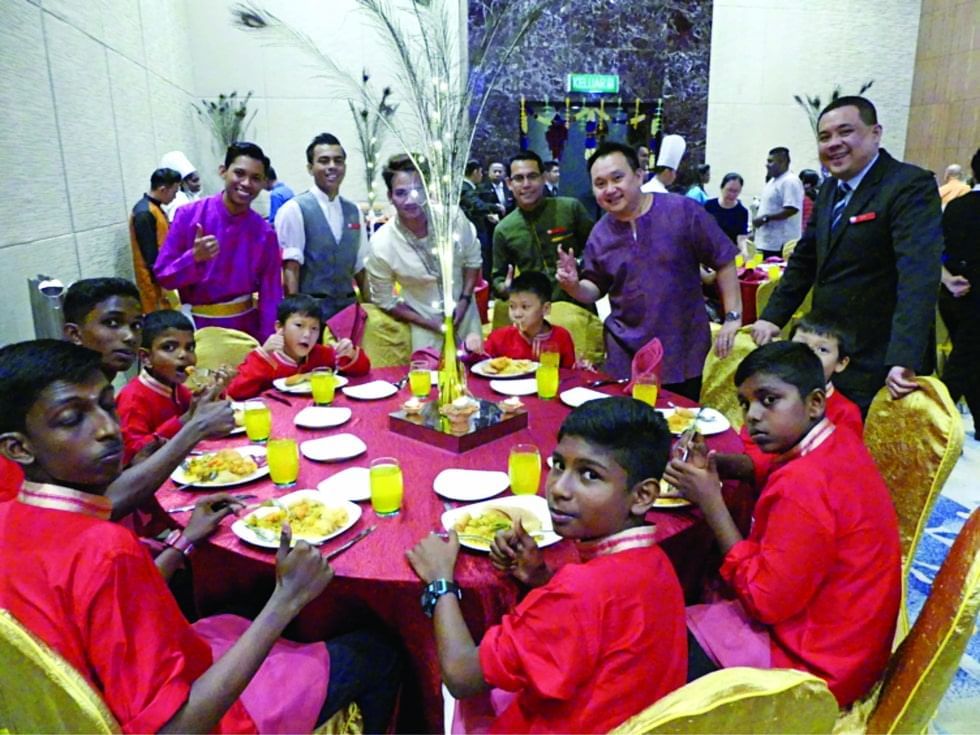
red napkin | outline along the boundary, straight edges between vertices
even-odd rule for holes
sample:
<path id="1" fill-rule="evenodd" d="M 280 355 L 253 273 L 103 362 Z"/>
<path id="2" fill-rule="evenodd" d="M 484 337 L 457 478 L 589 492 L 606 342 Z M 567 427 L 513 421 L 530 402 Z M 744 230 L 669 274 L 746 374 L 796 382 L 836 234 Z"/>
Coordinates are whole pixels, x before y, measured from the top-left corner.
<path id="1" fill-rule="evenodd" d="M 658 386 L 661 381 L 660 372 L 663 356 L 663 348 L 659 338 L 654 338 L 637 351 L 632 360 L 631 373 L 631 381 L 624 387 L 624 393 L 631 394 L 633 383 L 637 378 L 651 375 L 655 376 Z"/>
<path id="2" fill-rule="evenodd" d="M 355 346 L 359 346 L 363 336 L 367 317 L 367 313 L 357 302 L 343 309 L 326 321 L 331 332 L 337 340 L 349 338 Z"/>

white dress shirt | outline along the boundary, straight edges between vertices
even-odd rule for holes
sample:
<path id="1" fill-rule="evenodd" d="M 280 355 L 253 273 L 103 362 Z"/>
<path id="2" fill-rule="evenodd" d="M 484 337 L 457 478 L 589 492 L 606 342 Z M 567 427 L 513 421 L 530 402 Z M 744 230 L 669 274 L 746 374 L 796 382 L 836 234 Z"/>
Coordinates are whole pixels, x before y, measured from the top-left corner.
<path id="1" fill-rule="evenodd" d="M 282 253 L 283 261 L 292 260 L 302 265 L 304 261 L 305 243 L 305 230 L 301 208 L 294 197 L 285 203 L 277 212 L 275 220 L 275 228 Z M 340 241 L 344 233 L 344 221 L 340 194 L 331 199 L 318 187 L 314 186 L 309 189 L 315 197 L 336 241 Z M 359 272 L 364 269 L 369 247 L 366 227 L 361 213 L 360 218 L 360 239 L 354 272 Z"/>

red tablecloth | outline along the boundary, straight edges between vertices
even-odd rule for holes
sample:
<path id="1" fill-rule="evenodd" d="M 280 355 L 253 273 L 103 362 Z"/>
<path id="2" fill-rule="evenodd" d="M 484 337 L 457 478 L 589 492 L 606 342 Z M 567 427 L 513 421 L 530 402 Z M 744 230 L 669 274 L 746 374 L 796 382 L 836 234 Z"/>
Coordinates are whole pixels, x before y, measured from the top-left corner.
<path id="1" fill-rule="evenodd" d="M 402 725 L 441 732 L 440 676 L 431 623 L 419 609 L 421 584 L 405 559 L 405 551 L 430 531 L 439 529 L 444 501 L 433 492 L 433 478 L 446 467 L 506 470 L 509 447 L 518 442 L 536 444 L 547 457 L 554 448 L 558 426 L 570 410 L 557 400 L 544 401 L 532 396 L 524 398 L 529 414 L 528 428 L 460 455 L 388 431 L 388 417 L 409 395 L 407 387 L 394 396 L 379 401 L 356 401 L 338 392 L 334 405 L 351 407 L 354 417 L 344 425 L 326 430 L 303 430 L 293 424 L 294 413 L 312 402 L 307 396 L 285 395 L 291 407 L 268 399 L 273 418 L 273 437 L 293 437 L 300 440 L 349 431 L 366 441 L 367 453 L 344 462 L 325 464 L 301 458 L 298 488 L 315 488 L 320 481 L 346 468 L 366 465 L 374 457 L 395 456 L 401 460 L 406 495 L 400 516 L 379 519 L 365 502 L 363 516 L 350 531 L 322 545 L 326 553 L 369 524 L 377 524 L 377 530 L 333 561 L 336 577 L 322 596 L 307 607 L 287 633 L 296 640 L 316 640 L 357 627 L 368 619 L 380 620 L 401 637 L 411 660 L 410 682 L 402 699 Z M 230 532 L 230 519 L 194 557 L 194 586 L 200 611 L 207 615 L 235 599 L 262 605 L 274 586 L 274 552 L 246 545 Z M 690 601 L 696 597 L 706 571 L 718 564 L 712 535 L 697 510 L 653 511 L 648 518 L 656 523 L 661 544 L 673 562 Z M 485 554 L 462 550 L 456 569 L 456 580 L 464 589 L 463 612 L 476 640 L 519 600 L 520 589 L 510 578 L 494 571 Z M 751 510 L 750 491 L 734 486 L 726 488 L 726 497 L 741 525 L 747 524 Z M 163 507 L 190 503 L 202 493 L 177 490 L 170 482 L 156 495 Z M 545 550 L 547 561 L 555 566 L 578 558 L 572 542 L 564 541 Z M 741 442 L 732 430 L 708 439 L 709 446 L 720 451 L 741 451 Z M 262 498 L 281 495 L 267 478 L 239 488 Z M 595 378 L 595 373 L 562 371 L 561 391 Z M 470 375 L 469 386 L 476 396 L 499 400 L 486 379 Z M 396 380 L 404 376 L 406 368 L 384 368 L 354 382 L 382 379 Z M 248 439 L 241 435 L 203 444 L 202 448 L 245 445 Z M 660 401 L 691 406 L 685 399 L 667 394 Z M 176 514 L 177 523 L 184 523 L 190 514 Z M 620 390 L 619 385 L 600 389 L 612 393 Z"/>

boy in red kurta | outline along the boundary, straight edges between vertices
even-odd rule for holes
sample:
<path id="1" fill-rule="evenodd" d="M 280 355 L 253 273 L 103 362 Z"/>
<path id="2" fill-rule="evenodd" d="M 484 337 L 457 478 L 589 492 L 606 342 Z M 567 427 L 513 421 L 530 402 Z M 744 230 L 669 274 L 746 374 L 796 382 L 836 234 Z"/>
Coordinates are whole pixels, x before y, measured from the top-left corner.
<path id="1" fill-rule="evenodd" d="M 312 371 L 317 368 L 336 368 L 338 372 L 354 376 L 366 374 L 370 369 L 370 361 L 367 355 L 349 339 L 340 339 L 335 346 L 319 344 L 322 326 L 320 305 L 313 297 L 303 294 L 295 294 L 284 299 L 278 306 L 275 331 L 262 346 L 249 353 L 228 387 L 227 395 L 237 400 L 251 398 L 272 387 L 274 380 Z"/>
<path id="2" fill-rule="evenodd" d="M 736 600 L 688 608 L 688 626 L 701 648 L 691 657 L 700 663 L 689 674 L 690 679 L 721 666 L 797 667 L 825 679 L 842 707 L 864 695 L 881 675 L 889 657 L 901 597 L 900 554 L 897 519 L 888 490 L 862 440 L 852 432 L 836 427 L 824 417 L 825 397 L 822 367 L 810 349 L 799 343 L 771 343 L 756 350 L 743 360 L 734 375 L 751 437 L 761 450 L 774 456 L 772 468 L 755 508 L 750 536 L 743 539 L 724 504 L 713 454 L 670 461 L 665 477 L 700 507 L 725 556 L 720 574 L 735 594 Z"/>
<path id="3" fill-rule="evenodd" d="M 663 419 L 647 405 L 628 397 L 589 402 L 575 409 L 561 425 L 546 488 L 551 521 L 557 534 L 576 541 L 582 561 L 553 571 L 546 566 L 539 548 L 520 522 L 489 542 L 492 563 L 533 589 L 517 607 L 475 645 L 460 611 L 460 590 L 452 581 L 460 541 L 452 531 L 448 543 L 435 536 L 426 537 L 407 556 L 424 583 L 423 608 L 433 618 L 444 684 L 458 699 L 486 693 L 493 687 L 515 694 L 490 725 L 493 732 L 605 733 L 682 684 L 687 663 L 682 591 L 669 560 L 655 543 L 655 529 L 642 520 L 659 494 L 659 479 L 667 459 L 671 436 Z M 462 701 L 460 711 L 472 708 Z M 467 732 L 475 725 L 467 719 Z"/>
<path id="4" fill-rule="evenodd" d="M 573 368 L 576 361 L 574 343 L 570 333 L 564 327 L 550 325 L 546 319 L 551 307 L 550 301 L 552 290 L 551 281 L 544 274 L 534 271 L 526 271 L 515 277 L 509 287 L 508 312 L 513 324 L 493 330 L 483 345 L 484 352 L 492 357 L 509 357 L 513 359 L 538 360 L 542 352 L 555 352 L 559 354 L 559 368 Z"/>

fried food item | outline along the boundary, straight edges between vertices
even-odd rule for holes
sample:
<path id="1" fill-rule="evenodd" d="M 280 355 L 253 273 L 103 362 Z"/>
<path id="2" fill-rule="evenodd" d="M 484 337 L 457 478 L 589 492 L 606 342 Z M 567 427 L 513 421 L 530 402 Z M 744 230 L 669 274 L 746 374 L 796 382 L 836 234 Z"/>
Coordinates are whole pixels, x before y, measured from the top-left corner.
<path id="1" fill-rule="evenodd" d="M 533 361 L 522 359 L 514 359 L 504 356 L 489 359 L 484 368 L 485 372 L 498 375 L 513 375 L 522 374 L 530 371 L 534 365 Z"/>
<path id="2" fill-rule="evenodd" d="M 677 408 L 667 419 L 668 426 L 670 431 L 675 434 L 682 433 L 691 427 L 697 416 L 697 412 L 695 410 L 683 408 Z"/>
<path id="3" fill-rule="evenodd" d="M 294 375 L 286 377 L 284 382 L 286 386 L 290 386 L 290 387 L 302 384 L 302 383 L 309 382 L 310 378 L 310 373 L 298 373 Z"/>
<path id="4" fill-rule="evenodd" d="M 233 410 L 233 417 L 236 427 L 240 427 L 244 426 L 244 409 L 238 408 Z"/>
<path id="5" fill-rule="evenodd" d="M 348 511 L 341 507 L 329 507 L 323 503 L 312 499 L 303 499 L 286 506 L 285 510 L 278 507 L 271 511 L 257 511 L 246 517 L 244 521 L 248 527 L 271 533 L 277 537 L 280 533 L 284 520 L 288 520 L 294 539 L 318 539 L 329 535 L 344 526 L 348 520 Z"/>
<path id="6" fill-rule="evenodd" d="M 181 466 L 190 482 L 199 483 L 218 483 L 233 482 L 256 471 L 257 465 L 253 459 L 234 450 L 227 449 L 192 457 Z"/>
<path id="7" fill-rule="evenodd" d="M 461 535 L 468 537 L 466 540 L 473 544 L 489 546 L 498 531 L 510 530 L 519 518 L 524 529 L 533 536 L 542 529 L 541 520 L 531 512 L 521 508 L 506 508 L 492 507 L 474 516 L 469 513 L 463 513 L 453 525 L 453 529 Z"/>

